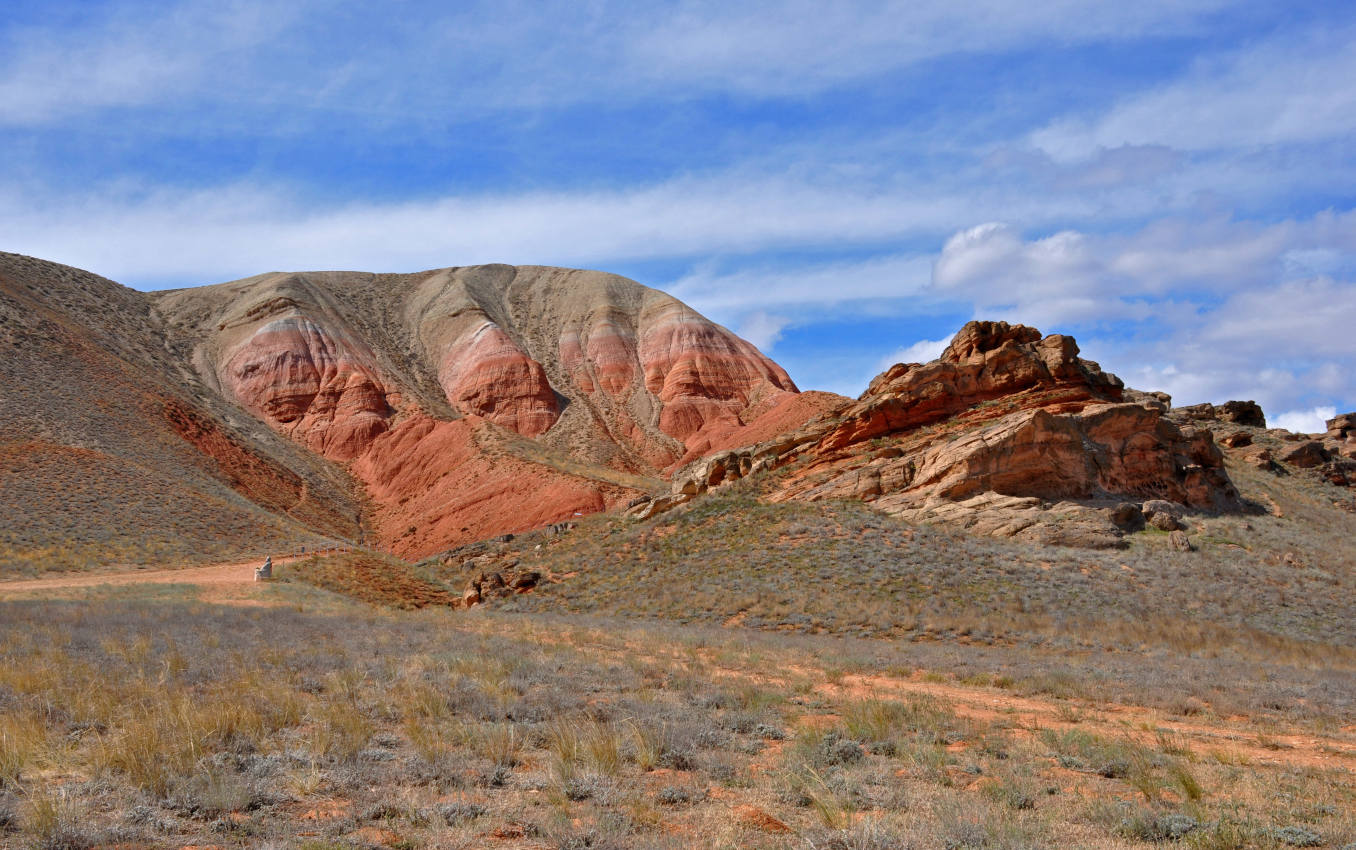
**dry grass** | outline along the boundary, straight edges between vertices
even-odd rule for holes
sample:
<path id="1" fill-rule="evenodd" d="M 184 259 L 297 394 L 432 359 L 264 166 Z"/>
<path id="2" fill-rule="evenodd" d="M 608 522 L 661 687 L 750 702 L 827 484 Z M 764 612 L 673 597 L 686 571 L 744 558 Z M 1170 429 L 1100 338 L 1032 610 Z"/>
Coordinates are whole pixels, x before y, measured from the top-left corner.
<path id="1" fill-rule="evenodd" d="M 923 675 L 912 647 L 872 641 L 431 609 L 415 613 L 359 607 L 299 586 L 281 585 L 295 606 L 252 610 L 121 600 L 7 603 L 0 607 L 0 824 L 16 842 L 48 846 L 290 843 L 348 847 L 381 835 L 388 846 L 676 847 L 1030 847 L 1061 843 L 1100 848 L 1133 847 L 1190 826 L 1181 840 L 1197 847 L 1225 846 L 1235 838 L 1266 847 L 1310 829 L 1334 848 L 1356 839 L 1356 786 L 1350 756 L 1336 755 L 1329 769 L 1296 764 L 1307 750 L 1281 749 L 1273 765 L 1210 756 L 1218 740 L 1171 727 L 1171 713 L 1146 730 L 1108 725 L 1095 702 L 1061 720 L 1060 699 L 1043 695 L 1044 719 L 984 709 L 998 699 L 1017 698 L 1007 681 L 968 674 Z M 916 689 L 909 693 L 863 686 L 878 680 Z M 1263 729 L 1245 726 L 1237 731 L 1240 747 Z M 1332 737 L 1335 752 L 1353 744 Z"/>

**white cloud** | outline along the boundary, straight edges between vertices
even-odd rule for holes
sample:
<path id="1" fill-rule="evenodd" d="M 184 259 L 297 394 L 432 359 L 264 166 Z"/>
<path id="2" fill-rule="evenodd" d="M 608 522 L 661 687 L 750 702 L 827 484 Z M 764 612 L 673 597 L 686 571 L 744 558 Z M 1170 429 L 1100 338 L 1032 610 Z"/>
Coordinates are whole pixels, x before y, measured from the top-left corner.
<path id="1" fill-rule="evenodd" d="M 236 0 L 212 3 L 193 0 L 172 5 L 153 4 L 149 15 L 91 11 L 74 26 L 44 28 L 33 26 L 0 31 L 0 124 L 36 125 L 107 107 L 141 107 L 165 102 L 195 91 L 215 91 L 220 97 L 239 85 L 239 75 L 256 70 L 248 63 L 238 63 L 241 54 L 259 48 L 285 29 L 296 16 L 284 6 Z"/>
<path id="2" fill-rule="evenodd" d="M 1163 145 L 1180 150 L 1193 151 L 1305 142 L 1348 136 L 1356 130 L 1356 89 L 1339 81 L 1356 79 L 1356 31 L 1348 29 L 1297 36 L 1289 32 L 1222 57 L 1202 59 L 1186 75 L 1155 89 L 1126 98 L 1097 119 L 1061 118 L 1031 135 L 1032 144 L 1060 158 L 1079 158 L 1094 155 L 1099 148 L 1114 148 L 1124 145 Z"/>
<path id="3" fill-rule="evenodd" d="M 1223 0 L 1110 4 L 1086 0 L 1062 0 L 1017 6 L 1003 0 L 973 0 L 964 4 L 939 0 L 918 0 L 906 4 L 869 0 L 829 3 L 800 0 L 733 4 L 708 0 L 688 0 L 669 13 L 633 20 L 619 31 L 625 36 L 622 48 L 632 70 L 651 79 L 682 81 L 685 85 L 734 90 L 759 95 L 800 95 L 844 80 L 864 77 L 950 54 L 998 51 L 1040 45 L 1117 41 L 1152 34 L 1181 34 L 1199 29 L 1204 15 L 1228 4 Z"/>
<path id="4" fill-rule="evenodd" d="M 927 285 L 931 260 L 925 255 L 881 255 L 826 264 L 789 267 L 756 266 L 721 272 L 708 268 L 699 268 L 666 286 L 670 292 L 702 311 L 718 315 L 737 315 L 768 309 L 823 318 L 826 311 L 861 311 L 861 302 L 873 300 L 897 300 L 921 294 Z"/>
<path id="5" fill-rule="evenodd" d="M 1271 427 L 1282 428 L 1295 433 L 1304 434 L 1323 433 L 1326 429 L 1326 420 L 1336 417 L 1336 408 L 1331 406 L 1325 407 L 1321 406 L 1306 410 L 1298 410 L 1288 411 L 1269 419 L 1268 423 Z"/>
<path id="6" fill-rule="evenodd" d="M 1319 251 L 1331 267 L 1356 261 L 1356 212 L 1321 213 L 1310 219 L 1263 225 L 1220 218 L 1198 220 L 1168 219 L 1150 223 L 1137 232 L 1094 236 L 1070 230 L 1028 241 L 1006 223 L 986 223 L 959 232 L 947 240 L 934 266 L 933 281 L 936 292 L 970 300 L 977 313 L 1001 313 L 1030 323 L 1051 324 L 1148 319 L 1175 301 L 1188 301 L 1208 294 L 1214 299 L 1243 294 L 1263 299 L 1299 257 Z M 1332 292 L 1310 297 L 1313 285 L 1293 284 L 1304 291 L 1305 308 L 1314 310 L 1313 298 L 1335 297 Z M 1294 308 L 1301 292 L 1286 290 Z"/>
<path id="7" fill-rule="evenodd" d="M 702 0 L 651 4 L 610 0 L 554 5 L 508 0 L 447 4 L 408 2 L 394 10 L 349 0 L 336 3 L 185 0 L 171 7 L 148 3 L 141 11 L 89 15 L 78 23 L 12 30 L 0 66 L 0 123 L 33 124 L 62 120 L 107 107 L 142 107 L 197 101 L 233 107 L 248 104 L 286 114 L 320 107 L 387 120 L 418 119 L 430 110 L 453 109 L 483 112 L 732 93 L 758 97 L 799 97 L 946 55 L 1132 39 L 1139 36 L 1198 32 L 1226 0 L 1188 0 L 1111 4 L 1088 0 L 1056 0 L 1022 8 L 1000 0 L 894 2 L 853 0 L 830 4 L 785 0 L 733 4 Z"/>
<path id="8" fill-rule="evenodd" d="M 770 314 L 764 311 L 757 311 L 744 317 L 739 325 L 737 333 L 764 353 L 769 353 L 780 338 L 784 329 L 791 324 L 791 320 L 784 316 Z"/>
<path id="9" fill-rule="evenodd" d="M 920 340 L 908 346 L 903 347 L 880 359 L 876 366 L 878 372 L 900 363 L 926 363 L 938 358 L 950 342 L 950 338 L 935 340 Z"/>
<path id="10" fill-rule="evenodd" d="M 1356 326 L 1356 279 L 1320 275 L 1294 276 L 1297 258 L 1315 258 L 1329 269 L 1356 267 L 1356 213 L 1329 213 L 1264 226 L 1224 219 L 1160 221 L 1133 233 L 1096 236 L 1069 231 L 1027 241 L 1008 225 L 992 223 L 963 230 L 947 241 L 935 265 L 934 290 L 971 303 L 976 317 L 1025 322 L 1047 331 L 1094 328 L 1094 334 L 1079 337 L 1085 353 L 1138 388 L 1167 390 L 1179 404 L 1236 399 L 1256 399 L 1267 410 L 1301 410 L 1323 400 L 1356 398 L 1356 349 L 1351 344 L 1350 329 Z"/>
<path id="11" fill-rule="evenodd" d="M 604 192 L 538 192 L 516 195 L 484 195 L 389 203 L 354 203 L 333 207 L 311 207 L 279 191 L 243 185 L 188 192 L 162 191 L 139 197 L 96 197 L 41 203 L 16 191 L 0 195 L 0 241 L 6 248 L 90 269 L 123 282 L 196 282 L 268 270 L 337 268 L 405 270 L 487 262 L 593 265 L 627 260 L 747 253 L 795 247 L 873 244 L 931 232 L 936 218 L 959 218 L 960 209 L 858 187 L 823 188 L 787 180 L 728 174 Z M 757 280 L 684 281 L 705 290 L 713 302 L 748 300 Z M 789 274 L 786 300 L 833 300 L 836 291 L 804 292 L 814 275 Z M 899 280 L 836 280 L 838 296 L 902 285 Z"/>

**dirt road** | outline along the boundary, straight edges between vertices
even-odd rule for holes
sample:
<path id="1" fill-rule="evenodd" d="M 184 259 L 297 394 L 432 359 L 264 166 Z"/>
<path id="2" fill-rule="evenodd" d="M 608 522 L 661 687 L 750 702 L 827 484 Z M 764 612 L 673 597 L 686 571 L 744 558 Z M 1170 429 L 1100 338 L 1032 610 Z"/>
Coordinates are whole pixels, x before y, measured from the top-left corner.
<path id="1" fill-rule="evenodd" d="M 0 599 L 20 594 L 26 595 L 38 591 L 92 587 L 152 584 L 184 584 L 203 588 L 202 595 L 216 601 L 248 602 L 254 594 L 254 569 L 262 564 L 260 560 L 173 569 L 136 570 L 113 572 L 74 573 L 45 578 L 0 582 Z M 280 558 L 273 561 L 275 565 L 290 563 L 297 558 Z"/>

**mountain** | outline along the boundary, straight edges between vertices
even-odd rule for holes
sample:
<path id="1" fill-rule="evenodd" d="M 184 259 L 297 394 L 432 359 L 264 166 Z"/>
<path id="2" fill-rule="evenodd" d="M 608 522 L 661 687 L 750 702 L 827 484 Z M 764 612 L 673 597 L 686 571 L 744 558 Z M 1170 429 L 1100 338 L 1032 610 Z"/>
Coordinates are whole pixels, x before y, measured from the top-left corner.
<path id="1" fill-rule="evenodd" d="M 86 272 L 13 254 L 0 254 L 0 307 L 4 321 L 3 466 L 0 499 L 22 512 L 3 554 L 3 563 L 78 565 L 89 559 L 211 558 L 359 538 L 404 555 L 423 555 L 465 542 L 618 506 L 664 486 L 664 469 L 716 447 L 798 424 L 839 399 L 826 393 L 801 394 L 783 370 L 749 344 L 669 296 L 613 274 L 538 267 L 482 266 L 395 276 L 350 272 L 274 273 L 219 285 L 152 293 L 137 292 Z"/>

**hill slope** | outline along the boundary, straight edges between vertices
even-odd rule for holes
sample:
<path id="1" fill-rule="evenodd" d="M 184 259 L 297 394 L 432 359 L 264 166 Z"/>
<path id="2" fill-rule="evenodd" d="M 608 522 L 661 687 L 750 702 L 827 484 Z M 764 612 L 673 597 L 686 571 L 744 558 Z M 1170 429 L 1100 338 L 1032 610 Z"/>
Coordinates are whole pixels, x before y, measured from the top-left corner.
<path id="1" fill-rule="evenodd" d="M 18 512 L 0 558 L 6 568 L 71 567 L 89 562 L 217 559 L 313 544 L 329 538 L 358 539 L 407 555 L 425 554 L 465 542 L 613 507 L 660 488 L 663 469 L 720 441 L 803 421 L 837 398 L 815 393 L 804 402 L 783 370 L 747 343 L 668 296 L 615 275 L 538 267 L 483 266 L 394 276 L 351 272 L 273 273 L 221 285 L 143 294 L 91 274 L 19 255 L 0 254 L 5 389 L 0 401 L 0 498 Z"/>
<path id="2" fill-rule="evenodd" d="M 359 503 L 344 472 L 316 459 L 213 398 L 164 344 L 163 325 L 149 298 L 96 275 L 12 254 L 0 254 L 0 489 L 7 520 L 0 526 L 0 569 L 69 568 L 112 562 L 209 561 L 242 553 L 317 543 L 329 537 L 347 537 L 356 532 Z"/>

